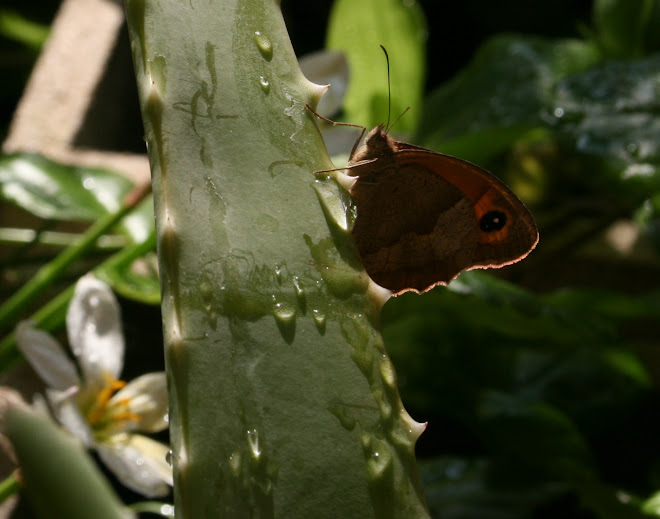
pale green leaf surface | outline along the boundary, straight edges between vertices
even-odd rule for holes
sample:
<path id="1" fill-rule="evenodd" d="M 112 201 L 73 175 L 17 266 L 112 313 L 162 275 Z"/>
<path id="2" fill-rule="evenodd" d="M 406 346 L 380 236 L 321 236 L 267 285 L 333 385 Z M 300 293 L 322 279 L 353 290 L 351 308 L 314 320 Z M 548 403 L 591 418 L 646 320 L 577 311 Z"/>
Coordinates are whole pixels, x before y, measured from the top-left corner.
<path id="1" fill-rule="evenodd" d="M 169 374 L 171 434 L 173 452 L 175 505 L 178 518 L 221 517 L 386 517 L 399 518 L 427 517 L 414 458 L 414 444 L 423 427 L 408 416 L 398 396 L 396 378 L 376 324 L 384 297 L 370 283 L 357 259 L 348 230 L 350 223 L 349 197 L 330 175 L 314 175 L 315 170 L 333 168 L 306 103 L 315 106 L 322 90 L 301 76 L 276 0 L 226 0 L 216 3 L 130 0 L 127 9 L 154 182 L 167 370 Z"/>

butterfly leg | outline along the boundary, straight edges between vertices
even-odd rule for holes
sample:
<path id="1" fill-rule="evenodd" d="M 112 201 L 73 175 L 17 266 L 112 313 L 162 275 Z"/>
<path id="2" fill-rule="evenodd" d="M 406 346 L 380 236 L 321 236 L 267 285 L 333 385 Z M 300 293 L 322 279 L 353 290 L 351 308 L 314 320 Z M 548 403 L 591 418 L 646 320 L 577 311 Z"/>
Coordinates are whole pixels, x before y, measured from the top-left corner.
<path id="1" fill-rule="evenodd" d="M 349 123 L 334 121 L 319 114 L 306 103 L 304 104 L 305 108 L 318 118 L 327 122 L 335 126 L 345 126 L 349 127 L 360 128 L 361 132 L 354 144 L 349 157 L 349 161 L 352 159 L 363 136 L 367 128 L 361 125 Z M 337 168 L 340 169 L 347 169 L 345 168 Z M 335 170 L 327 170 L 330 171 L 337 171 Z"/>
<path id="2" fill-rule="evenodd" d="M 370 159 L 357 162 L 356 163 L 339 168 L 335 168 L 323 170 L 314 170 L 314 174 L 328 173 L 330 172 L 341 171 L 354 168 L 377 161 L 379 159 L 375 158 L 374 159 Z"/>

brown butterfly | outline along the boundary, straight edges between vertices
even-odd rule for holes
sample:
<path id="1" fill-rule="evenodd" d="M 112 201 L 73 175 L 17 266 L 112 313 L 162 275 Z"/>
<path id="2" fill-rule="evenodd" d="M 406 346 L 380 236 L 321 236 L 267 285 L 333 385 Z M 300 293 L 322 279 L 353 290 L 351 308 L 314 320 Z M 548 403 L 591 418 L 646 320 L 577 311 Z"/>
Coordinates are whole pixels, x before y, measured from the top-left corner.
<path id="1" fill-rule="evenodd" d="M 388 134 L 387 126 L 380 125 L 368 132 L 364 146 L 357 149 L 357 141 L 345 170 L 356 178 L 350 189 L 357 213 L 352 233 L 359 254 L 366 271 L 373 281 L 398 295 L 407 291 L 426 292 L 438 284 L 446 285 L 464 270 L 501 267 L 524 259 L 538 243 L 538 232 L 532 216 L 524 205 L 502 181 L 482 168 L 463 160 L 392 139 Z M 327 120 L 333 124 L 346 124 Z"/>
<path id="2" fill-rule="evenodd" d="M 503 182 L 487 171 L 466 161 L 423 148 L 393 140 L 382 125 L 369 132 L 363 146 L 353 153 L 347 166 L 347 174 L 358 177 L 349 191 L 356 205 L 357 214 L 353 230 L 353 238 L 366 271 L 375 282 L 398 295 L 407 291 L 424 292 L 439 284 L 447 284 L 463 270 L 500 267 L 519 261 L 528 255 L 538 242 L 538 233 L 532 216 L 524 205 Z"/>

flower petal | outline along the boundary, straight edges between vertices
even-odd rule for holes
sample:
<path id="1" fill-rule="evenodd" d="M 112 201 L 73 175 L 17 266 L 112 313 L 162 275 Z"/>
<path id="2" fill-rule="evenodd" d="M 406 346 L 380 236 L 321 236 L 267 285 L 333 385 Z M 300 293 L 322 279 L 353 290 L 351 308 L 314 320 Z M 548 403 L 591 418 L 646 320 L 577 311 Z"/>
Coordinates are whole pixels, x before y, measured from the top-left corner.
<path id="1" fill-rule="evenodd" d="M 109 405 L 112 406 L 124 400 L 128 401 L 127 411 L 141 417 L 138 423 L 131 422 L 127 429 L 148 432 L 158 432 L 168 427 L 168 406 L 166 376 L 164 372 L 155 372 L 143 375 L 131 381 L 111 398 Z"/>
<path id="2" fill-rule="evenodd" d="M 125 486 L 148 497 L 156 497 L 166 495 L 172 485 L 172 470 L 166 460 L 169 451 L 169 447 L 159 442 L 138 434 L 123 434 L 114 436 L 112 441 L 102 443 L 97 445 L 97 452 L 102 460 L 121 482 Z"/>
<path id="3" fill-rule="evenodd" d="M 32 323 L 28 321 L 22 321 L 16 326 L 15 336 L 19 350 L 41 379 L 49 386 L 58 390 L 65 390 L 72 386 L 78 386 L 80 382 L 75 365 L 67 356 L 64 350 L 51 335 L 41 330 L 34 328 Z"/>
<path id="4" fill-rule="evenodd" d="M 58 422 L 70 433 L 77 438 L 87 447 L 91 447 L 94 442 L 94 438 L 93 433 L 77 405 L 75 392 L 69 391 L 59 391 L 47 389 L 46 394 L 52 412 Z"/>
<path id="5" fill-rule="evenodd" d="M 123 366 L 124 346 L 119 306 L 111 289 L 106 284 L 90 275 L 86 275 L 77 282 L 73 298 L 68 309 L 66 318 L 69 341 L 73 353 L 77 358 L 85 378 L 85 385 L 100 385 L 104 383 L 106 373 L 117 379 Z"/>

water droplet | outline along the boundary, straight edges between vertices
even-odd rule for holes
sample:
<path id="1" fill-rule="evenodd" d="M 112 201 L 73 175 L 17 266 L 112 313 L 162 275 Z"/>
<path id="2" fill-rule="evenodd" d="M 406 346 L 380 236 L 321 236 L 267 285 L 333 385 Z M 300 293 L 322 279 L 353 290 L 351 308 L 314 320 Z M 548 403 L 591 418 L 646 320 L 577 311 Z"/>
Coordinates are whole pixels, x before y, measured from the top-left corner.
<path id="1" fill-rule="evenodd" d="M 257 459 L 260 457 L 261 453 L 261 449 L 260 449 L 258 432 L 255 428 L 247 431 L 247 438 L 250 449 L 254 458 Z"/>
<path id="2" fill-rule="evenodd" d="M 275 265 L 275 271 L 274 269 L 276 279 L 279 285 L 280 284 L 281 285 L 283 281 L 283 275 L 282 266 L 278 264 Z"/>
<path id="3" fill-rule="evenodd" d="M 274 304 L 273 314 L 279 330 L 283 338 L 288 344 L 292 343 L 295 335 L 296 319 L 296 310 L 294 306 L 288 303 L 279 302 Z"/>
<path id="4" fill-rule="evenodd" d="M 561 107 L 556 107 L 553 113 L 556 118 L 560 118 L 564 116 L 564 109 Z"/>
<path id="5" fill-rule="evenodd" d="M 94 188 L 96 184 L 95 179 L 88 177 L 83 180 L 83 187 L 88 190 L 90 190 Z"/>
<path id="6" fill-rule="evenodd" d="M 304 296 L 304 289 L 299 277 L 298 276 L 294 276 L 293 278 L 293 282 L 296 293 L 297 296 L 300 297 Z"/>
<path id="7" fill-rule="evenodd" d="M 266 61 L 271 61 L 273 54 L 273 49 L 272 44 L 269 38 L 259 31 L 255 31 L 254 35 L 257 46 L 261 54 Z"/>
<path id="8" fill-rule="evenodd" d="M 382 478 L 385 474 L 392 464 L 392 454 L 388 446 L 381 440 L 374 439 L 370 441 L 366 441 L 363 439 L 362 443 L 366 459 L 368 477 L 373 480 Z"/>
<path id="9" fill-rule="evenodd" d="M 326 325 L 326 317 L 319 309 L 314 309 L 312 313 L 313 313 L 313 319 L 318 330 L 321 335 L 325 335 Z"/>
<path id="10" fill-rule="evenodd" d="M 260 76 L 260 80 L 259 80 L 262 91 L 266 94 L 268 94 L 270 90 L 270 84 L 268 80 L 263 76 Z"/>
<path id="11" fill-rule="evenodd" d="M 173 451 L 170 449 L 167 453 L 165 457 L 165 459 L 168 465 L 171 467 L 172 465 Z"/>
<path id="12" fill-rule="evenodd" d="M 167 504 L 163 504 L 160 509 L 160 514 L 165 517 L 175 517 L 175 509 L 173 505 Z"/>
<path id="13" fill-rule="evenodd" d="M 265 214 L 261 214 L 256 221 L 256 225 L 262 230 L 266 232 L 271 233 L 277 232 L 279 228 L 279 224 L 277 220 L 271 216 Z"/>
<path id="14" fill-rule="evenodd" d="M 306 294 L 305 289 L 302 282 L 298 276 L 293 276 L 293 282 L 295 291 L 298 303 L 301 310 L 302 314 L 306 314 Z"/>
<path id="15" fill-rule="evenodd" d="M 202 299 L 208 299 L 212 297 L 213 293 L 213 288 L 211 284 L 205 280 L 203 280 L 198 286 L 198 291 Z"/>

